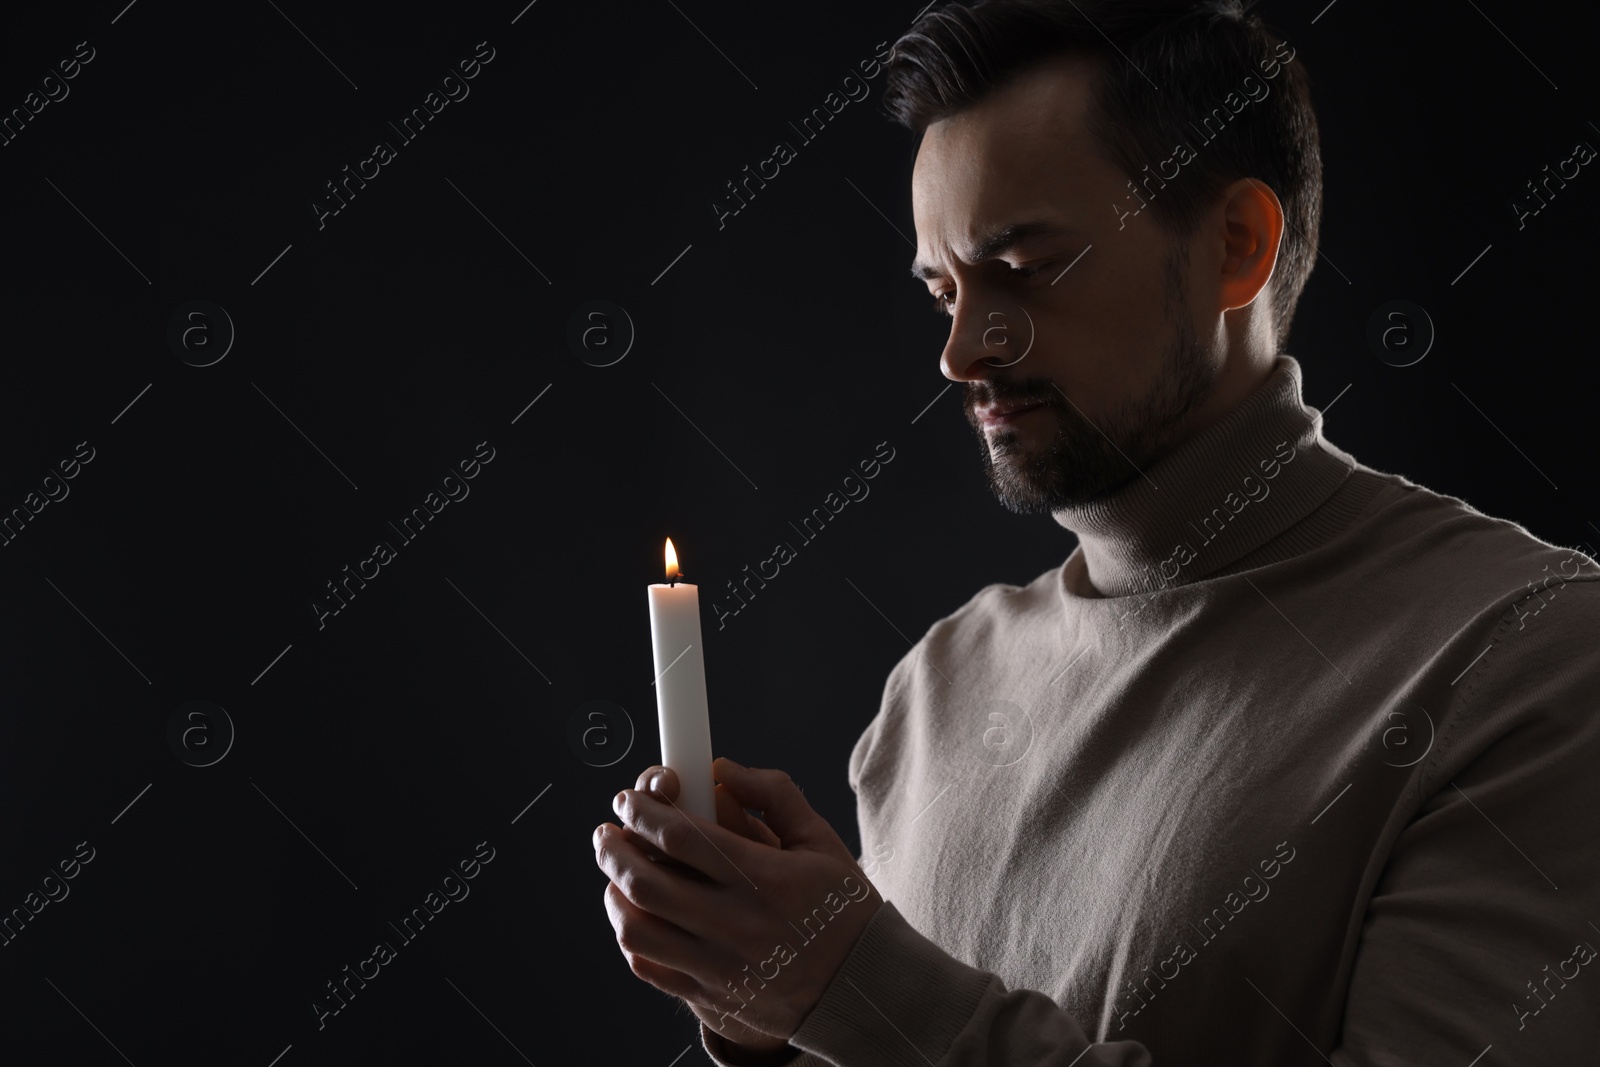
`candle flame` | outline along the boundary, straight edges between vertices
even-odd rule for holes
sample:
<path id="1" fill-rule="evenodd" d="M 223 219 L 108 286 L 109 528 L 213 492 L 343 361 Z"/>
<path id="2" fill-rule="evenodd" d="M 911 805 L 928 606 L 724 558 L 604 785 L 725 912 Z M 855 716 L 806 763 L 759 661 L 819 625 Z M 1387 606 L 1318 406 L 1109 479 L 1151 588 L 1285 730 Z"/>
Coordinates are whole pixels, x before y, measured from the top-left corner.
<path id="1" fill-rule="evenodd" d="M 666 577 L 670 582 L 679 576 L 679 569 L 677 555 L 669 536 L 665 544 L 665 561 Z"/>

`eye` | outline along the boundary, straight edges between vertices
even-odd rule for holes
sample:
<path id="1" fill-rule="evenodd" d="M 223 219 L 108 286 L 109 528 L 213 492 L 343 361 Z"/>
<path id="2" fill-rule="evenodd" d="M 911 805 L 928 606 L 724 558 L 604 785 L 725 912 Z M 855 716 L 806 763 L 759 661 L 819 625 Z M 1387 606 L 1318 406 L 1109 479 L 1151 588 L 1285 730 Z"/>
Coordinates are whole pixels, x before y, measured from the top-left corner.
<path id="1" fill-rule="evenodd" d="M 954 292 L 934 295 L 932 309 L 935 315 L 947 318 L 952 316 Z M 1007 272 L 1010 276 L 1019 280 L 1029 278 L 1054 265 L 1053 261 L 1030 267 L 1022 267 L 1010 266 Z"/>

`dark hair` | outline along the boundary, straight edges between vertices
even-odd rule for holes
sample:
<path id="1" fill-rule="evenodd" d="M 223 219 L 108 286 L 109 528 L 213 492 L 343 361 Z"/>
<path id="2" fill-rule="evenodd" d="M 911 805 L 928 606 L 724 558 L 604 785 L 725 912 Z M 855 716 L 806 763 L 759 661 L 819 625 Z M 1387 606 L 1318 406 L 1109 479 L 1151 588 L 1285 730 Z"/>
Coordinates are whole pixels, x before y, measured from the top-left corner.
<path id="1" fill-rule="evenodd" d="M 1278 195 L 1286 223 L 1270 293 L 1280 348 L 1287 337 L 1296 303 L 1315 262 L 1321 209 L 1321 165 L 1317 123 L 1310 99 L 1308 74 L 1274 34 L 1238 0 L 979 0 L 970 6 L 952 4 L 924 12 L 896 42 L 888 61 L 882 106 L 891 118 L 920 135 L 932 123 L 963 109 L 1038 62 L 1072 51 L 1097 58 L 1087 126 L 1113 163 L 1142 184 L 1137 191 L 1170 234 L 1189 235 L 1226 184 L 1243 177 L 1260 179 Z M 1172 160 L 1176 145 L 1193 145 L 1191 159 L 1164 182 L 1157 165 Z M 1277 81 L 1260 100 L 1243 82 Z M 1230 96 L 1245 103 L 1237 111 L 1224 103 Z M 1128 210 L 1140 202 L 1129 195 Z"/>

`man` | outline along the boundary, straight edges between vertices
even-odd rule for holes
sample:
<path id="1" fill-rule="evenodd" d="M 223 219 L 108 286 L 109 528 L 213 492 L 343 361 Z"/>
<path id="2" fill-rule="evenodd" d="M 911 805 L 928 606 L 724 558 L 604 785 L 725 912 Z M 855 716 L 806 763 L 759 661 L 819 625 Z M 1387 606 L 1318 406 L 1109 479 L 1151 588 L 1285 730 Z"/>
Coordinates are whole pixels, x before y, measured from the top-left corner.
<path id="1" fill-rule="evenodd" d="M 886 104 L 922 138 L 912 179 L 918 250 L 915 268 L 952 324 L 940 367 L 964 392 L 994 493 L 1016 512 L 1047 511 L 1080 542 L 1068 559 L 1024 587 L 992 584 L 931 628 L 890 674 L 881 707 L 848 761 L 863 846 L 855 857 L 783 774 L 717 761 L 718 825 L 682 813 L 674 774 L 623 792 L 595 839 L 610 918 L 634 973 L 694 1009 L 716 1063 L 973 1066 L 1592 1063 L 1600 1044 L 1600 873 L 1592 845 L 1600 813 L 1600 564 L 1339 451 L 1301 398 L 1301 366 L 1280 349 L 1315 254 L 1321 179 L 1315 120 L 1294 51 L 1231 3 L 999 1 L 930 11 L 897 44 L 888 64 Z"/>

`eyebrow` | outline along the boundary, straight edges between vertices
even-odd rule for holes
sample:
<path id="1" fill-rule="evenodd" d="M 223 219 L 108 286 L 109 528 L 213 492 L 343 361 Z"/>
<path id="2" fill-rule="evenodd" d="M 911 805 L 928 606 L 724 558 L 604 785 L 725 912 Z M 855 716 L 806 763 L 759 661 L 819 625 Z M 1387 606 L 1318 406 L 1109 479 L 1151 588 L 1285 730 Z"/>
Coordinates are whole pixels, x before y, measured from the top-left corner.
<path id="1" fill-rule="evenodd" d="M 990 259 L 1030 241 L 1078 233 L 1075 229 L 1042 218 L 1003 226 L 981 237 L 964 258 L 967 262 L 976 263 Z M 944 272 L 938 267 L 923 261 L 919 257 L 913 260 L 910 270 L 912 278 L 924 281 L 943 276 Z"/>

